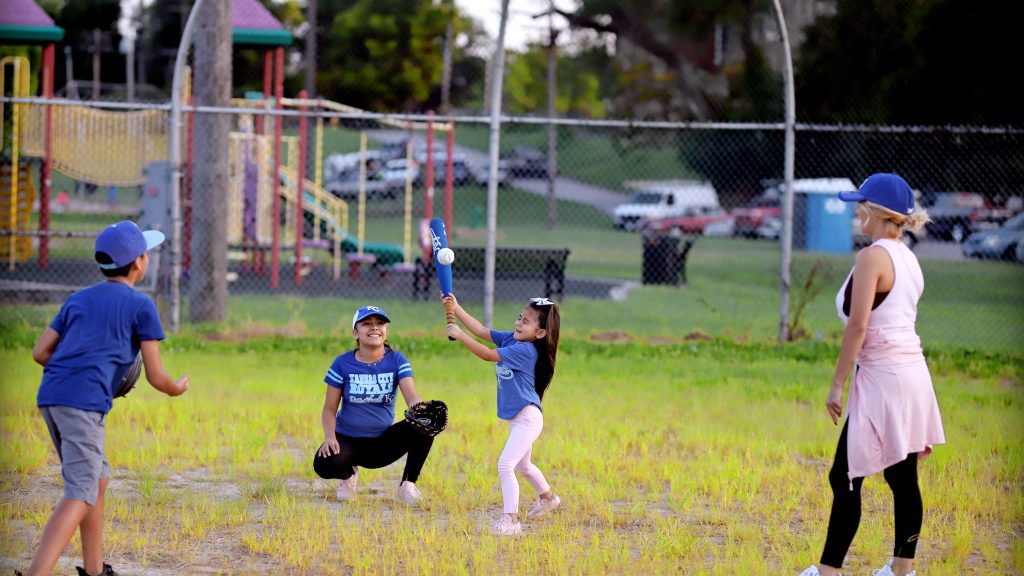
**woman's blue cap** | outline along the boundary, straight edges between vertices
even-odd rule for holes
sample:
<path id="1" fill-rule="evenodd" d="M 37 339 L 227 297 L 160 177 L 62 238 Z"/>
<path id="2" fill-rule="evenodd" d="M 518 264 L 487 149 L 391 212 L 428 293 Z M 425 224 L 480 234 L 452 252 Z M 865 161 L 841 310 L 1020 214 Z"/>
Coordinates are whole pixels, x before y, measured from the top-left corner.
<path id="1" fill-rule="evenodd" d="M 100 232 L 95 241 L 95 250 L 100 269 L 116 269 L 130 264 L 145 252 L 159 245 L 165 240 L 165 236 L 162 232 L 155 230 L 141 231 L 134 222 L 126 220 L 111 225 Z M 102 253 L 109 257 L 109 262 L 100 262 L 98 256 Z"/>
<path id="2" fill-rule="evenodd" d="M 364 306 L 358 309 L 353 316 L 352 327 L 354 329 L 357 323 L 369 317 L 374 315 L 382 317 L 388 324 L 391 321 L 382 308 L 377 306 L 370 305 L 368 306 Z"/>
<path id="3" fill-rule="evenodd" d="M 869 201 L 901 214 L 907 215 L 913 212 L 915 205 L 915 199 L 913 191 L 904 179 L 896 174 L 884 173 L 877 173 L 868 177 L 857 191 L 838 192 L 839 199 L 849 202 Z"/>

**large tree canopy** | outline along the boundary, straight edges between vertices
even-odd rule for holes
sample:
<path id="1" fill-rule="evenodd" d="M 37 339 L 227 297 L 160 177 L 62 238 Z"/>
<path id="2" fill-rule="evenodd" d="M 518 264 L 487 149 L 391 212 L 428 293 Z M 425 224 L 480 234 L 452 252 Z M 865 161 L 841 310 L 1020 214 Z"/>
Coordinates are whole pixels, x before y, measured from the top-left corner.
<path id="1" fill-rule="evenodd" d="M 324 49 L 318 82 L 319 89 L 326 97 L 374 110 L 412 110 L 429 97 L 432 87 L 440 81 L 442 66 L 442 42 L 448 22 L 454 18 L 453 7 L 445 5 L 435 5 L 429 0 L 358 0 L 351 8 L 335 15 L 330 27 L 328 42 Z"/>

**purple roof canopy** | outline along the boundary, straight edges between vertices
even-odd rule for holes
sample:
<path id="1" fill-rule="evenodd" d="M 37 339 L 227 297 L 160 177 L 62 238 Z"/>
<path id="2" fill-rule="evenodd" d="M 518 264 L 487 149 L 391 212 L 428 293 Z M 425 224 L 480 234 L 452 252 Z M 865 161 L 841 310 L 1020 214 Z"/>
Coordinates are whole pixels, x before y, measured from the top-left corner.
<path id="1" fill-rule="evenodd" d="M 233 28 L 255 29 L 269 29 L 280 30 L 284 29 L 283 25 L 276 19 L 266 7 L 257 0 L 233 0 L 232 5 L 232 24 Z"/>
<path id="2" fill-rule="evenodd" d="M 52 18 L 33 0 L 0 0 L 0 25 L 19 26 L 53 27 L 55 24 Z"/>

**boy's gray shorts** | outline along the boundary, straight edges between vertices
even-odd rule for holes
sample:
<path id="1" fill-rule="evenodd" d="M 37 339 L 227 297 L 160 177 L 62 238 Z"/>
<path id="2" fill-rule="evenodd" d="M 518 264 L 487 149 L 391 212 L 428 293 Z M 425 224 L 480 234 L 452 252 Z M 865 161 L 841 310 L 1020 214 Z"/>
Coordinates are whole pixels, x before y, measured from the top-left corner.
<path id="1" fill-rule="evenodd" d="M 84 501 L 91 506 L 95 504 L 98 494 L 99 480 L 110 476 L 110 468 L 104 452 L 105 424 L 106 414 L 63 406 L 44 406 L 39 409 L 48 429 L 62 463 L 62 474 L 65 482 L 64 491 L 64 498 Z"/>

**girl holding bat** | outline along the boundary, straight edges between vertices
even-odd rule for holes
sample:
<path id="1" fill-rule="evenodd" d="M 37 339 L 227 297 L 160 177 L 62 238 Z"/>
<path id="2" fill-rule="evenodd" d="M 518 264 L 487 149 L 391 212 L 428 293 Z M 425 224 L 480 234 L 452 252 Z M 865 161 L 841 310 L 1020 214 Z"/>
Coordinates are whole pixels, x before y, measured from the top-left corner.
<path id="1" fill-rule="evenodd" d="M 519 472 L 526 478 L 538 495 L 527 514 L 527 518 L 538 518 L 558 508 L 562 500 L 552 490 L 541 471 L 531 461 L 532 448 L 543 428 L 542 399 L 553 378 L 559 337 L 560 319 L 558 304 L 546 298 L 532 298 L 519 315 L 512 331 L 489 330 L 459 305 L 454 294 L 441 298 L 454 309 L 455 316 L 472 335 L 496 345 L 492 348 L 476 340 L 453 323 L 447 325 L 447 334 L 450 339 L 457 340 L 482 360 L 495 363 L 497 386 L 497 415 L 509 424 L 509 435 L 498 462 L 498 472 L 503 499 L 503 513 L 493 529 L 496 534 L 506 536 L 519 535 L 522 530 L 519 520 L 519 485 L 514 473 Z"/>

